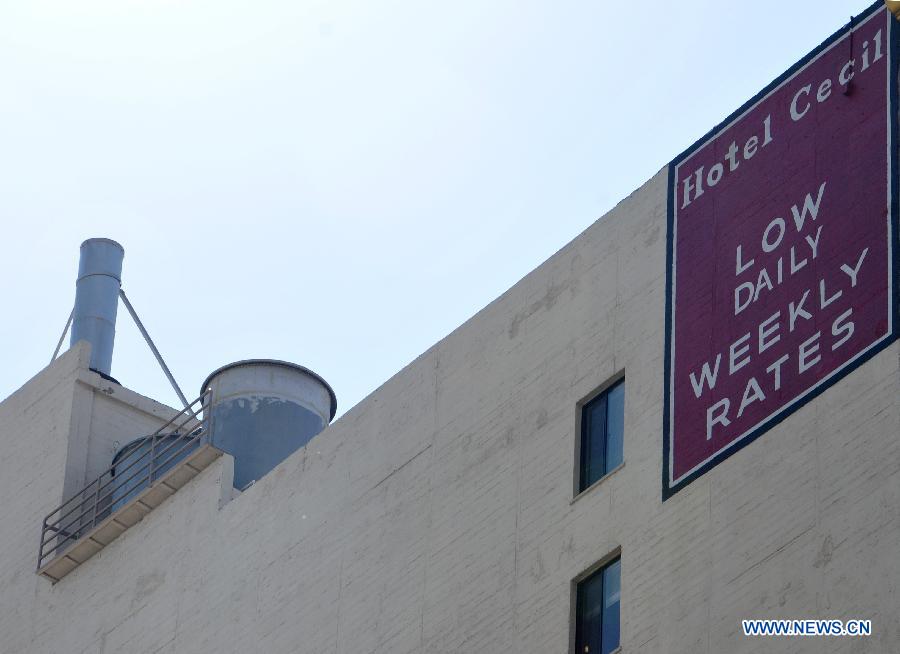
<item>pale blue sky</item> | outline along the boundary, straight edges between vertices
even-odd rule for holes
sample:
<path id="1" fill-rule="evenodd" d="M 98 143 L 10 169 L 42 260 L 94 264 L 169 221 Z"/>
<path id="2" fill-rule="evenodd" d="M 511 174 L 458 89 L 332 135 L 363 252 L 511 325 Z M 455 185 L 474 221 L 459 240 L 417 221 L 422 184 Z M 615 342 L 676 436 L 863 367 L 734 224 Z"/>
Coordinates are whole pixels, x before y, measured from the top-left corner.
<path id="1" fill-rule="evenodd" d="M 185 392 L 193 398 L 206 374 L 226 362 L 249 357 L 281 358 L 307 365 L 331 381 L 342 413 L 564 245 L 818 43 L 869 5 L 865 2 L 627 2 L 567 0 L 392 1 L 212 0 L 0 0 L 0 224 L 3 228 L 0 398 L 5 397 L 47 364 L 73 302 L 79 243 L 93 235 L 114 238 L 126 248 L 123 285 Z M 112 374 L 129 387 L 176 406 L 178 401 L 127 314 L 121 307 Z"/>

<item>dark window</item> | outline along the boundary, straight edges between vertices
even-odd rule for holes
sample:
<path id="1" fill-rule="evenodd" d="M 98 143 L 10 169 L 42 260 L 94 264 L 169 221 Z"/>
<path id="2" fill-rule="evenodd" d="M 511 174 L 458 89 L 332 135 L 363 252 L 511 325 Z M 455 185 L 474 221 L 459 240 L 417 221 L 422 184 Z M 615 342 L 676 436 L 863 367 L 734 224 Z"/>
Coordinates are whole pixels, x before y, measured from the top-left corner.
<path id="1" fill-rule="evenodd" d="M 576 599 L 576 647 L 575 654 L 608 654 L 619 646 L 620 638 L 620 559 L 616 560 L 577 584 Z"/>
<path id="2" fill-rule="evenodd" d="M 624 379 L 609 388 L 582 407 L 579 492 L 585 489 L 621 464 L 623 459 L 624 405 Z"/>

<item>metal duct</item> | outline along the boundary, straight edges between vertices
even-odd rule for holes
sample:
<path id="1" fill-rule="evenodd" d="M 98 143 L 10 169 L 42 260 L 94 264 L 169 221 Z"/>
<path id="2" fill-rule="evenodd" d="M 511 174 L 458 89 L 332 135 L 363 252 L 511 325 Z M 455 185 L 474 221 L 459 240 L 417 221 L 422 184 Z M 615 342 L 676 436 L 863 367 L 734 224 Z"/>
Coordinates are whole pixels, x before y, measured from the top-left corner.
<path id="1" fill-rule="evenodd" d="M 259 479 L 295 451 L 304 446 L 330 423 L 336 412 L 336 397 L 330 386 L 320 376 L 303 366 L 276 360 L 248 360 L 229 364 L 211 373 L 202 386 L 202 390 L 211 389 L 211 443 L 234 457 L 234 487 L 240 489 Z"/>
<path id="2" fill-rule="evenodd" d="M 74 344 L 84 339 L 91 344 L 90 368 L 104 375 L 110 375 L 115 333 L 115 326 L 124 253 L 123 247 L 115 241 L 103 237 L 85 240 L 81 247 L 70 343 Z"/>

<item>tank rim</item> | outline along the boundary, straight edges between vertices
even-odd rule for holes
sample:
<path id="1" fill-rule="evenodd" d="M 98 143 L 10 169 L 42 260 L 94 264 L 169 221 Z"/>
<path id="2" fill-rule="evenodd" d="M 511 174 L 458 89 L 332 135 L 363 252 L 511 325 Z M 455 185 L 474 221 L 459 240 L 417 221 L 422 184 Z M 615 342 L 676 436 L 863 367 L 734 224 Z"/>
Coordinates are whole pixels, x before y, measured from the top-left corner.
<path id="1" fill-rule="evenodd" d="M 113 457 L 112 462 L 113 466 L 128 454 L 153 438 L 152 434 L 148 435 L 137 437 L 126 443 L 118 448 Z M 158 442 L 166 439 L 183 437 L 185 435 L 175 432 L 170 432 L 156 435 Z"/>
<path id="2" fill-rule="evenodd" d="M 127 454 L 136 449 L 145 441 L 151 437 L 149 436 L 143 436 L 134 439 L 119 447 L 112 460 L 112 466 L 114 466 L 118 463 L 120 459 L 124 458 Z"/>
<path id="3" fill-rule="evenodd" d="M 110 238 L 102 237 L 93 237 L 85 240 L 81 243 L 80 248 L 83 248 L 93 243 L 106 243 L 112 245 L 116 247 L 124 252 L 124 248 L 121 244 L 114 240 Z"/>
<path id="4" fill-rule="evenodd" d="M 328 393 L 330 398 L 330 416 L 329 423 L 333 420 L 336 414 L 337 406 L 337 399 L 334 391 L 328 382 L 320 375 L 308 368 L 299 364 L 293 363 L 286 361 L 274 359 L 246 359 L 230 363 L 219 367 L 208 375 L 201 385 L 200 393 L 203 394 L 207 389 L 211 380 L 216 376 L 224 372 L 233 368 L 252 365 L 264 365 L 279 366 L 302 372 L 312 377 L 324 386 Z"/>

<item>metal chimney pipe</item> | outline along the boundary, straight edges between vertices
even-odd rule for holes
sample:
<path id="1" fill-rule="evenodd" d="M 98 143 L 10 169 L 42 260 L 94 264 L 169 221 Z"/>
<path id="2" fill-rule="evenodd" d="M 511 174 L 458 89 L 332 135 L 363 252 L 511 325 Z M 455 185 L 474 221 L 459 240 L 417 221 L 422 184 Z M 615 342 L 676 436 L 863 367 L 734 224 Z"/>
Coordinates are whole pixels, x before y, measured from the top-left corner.
<path id="1" fill-rule="evenodd" d="M 124 254 L 124 249 L 118 242 L 104 238 L 94 238 L 83 241 L 81 248 L 70 344 L 86 339 L 91 345 L 90 368 L 104 375 L 110 375 L 115 332 L 115 326 Z"/>

